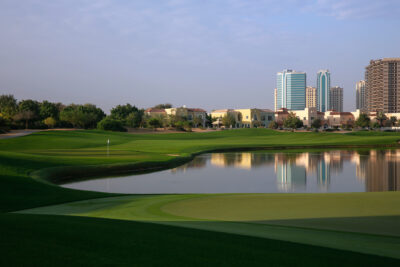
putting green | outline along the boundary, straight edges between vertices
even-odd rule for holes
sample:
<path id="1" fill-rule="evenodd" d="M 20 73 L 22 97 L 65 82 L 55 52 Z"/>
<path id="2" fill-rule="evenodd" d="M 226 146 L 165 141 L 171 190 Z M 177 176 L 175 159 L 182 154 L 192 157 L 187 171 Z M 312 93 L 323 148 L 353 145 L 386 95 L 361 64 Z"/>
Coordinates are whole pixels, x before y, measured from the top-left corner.
<path id="1" fill-rule="evenodd" d="M 91 217 L 151 222 L 191 228 L 215 231 L 282 240 L 378 255 L 399 258 L 400 242 L 400 230 L 398 226 L 400 221 L 400 193 L 394 192 L 379 193 L 321 194 L 224 194 L 202 195 L 147 195 L 116 197 L 82 201 L 26 210 L 20 213 L 82 216 Z"/>

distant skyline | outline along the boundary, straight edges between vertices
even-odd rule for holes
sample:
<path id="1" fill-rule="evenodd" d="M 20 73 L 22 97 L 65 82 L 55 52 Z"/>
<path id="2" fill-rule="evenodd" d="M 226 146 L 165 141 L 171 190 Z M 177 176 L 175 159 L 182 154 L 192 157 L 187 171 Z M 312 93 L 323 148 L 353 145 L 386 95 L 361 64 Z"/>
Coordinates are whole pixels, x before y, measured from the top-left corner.
<path id="1" fill-rule="evenodd" d="M 307 86 L 316 87 L 318 69 L 330 69 L 332 86 L 344 87 L 344 111 L 356 110 L 355 83 L 364 79 L 364 71 L 370 60 L 388 57 L 400 57 L 400 36 L 397 32 L 400 26 L 400 0 L 253 0 L 190 1 L 186 0 L 155 1 L 77 0 L 42 1 L 34 0 L 1 0 L 0 5 L 0 94 L 12 94 L 18 99 L 47 100 L 66 103 L 94 103 L 108 112 L 110 108 L 118 104 L 129 103 L 144 108 L 167 102 L 180 106 L 197 107 L 209 110 L 224 108 L 274 108 L 274 89 L 276 85 L 276 73 L 285 69 L 290 69 L 307 72 Z"/>

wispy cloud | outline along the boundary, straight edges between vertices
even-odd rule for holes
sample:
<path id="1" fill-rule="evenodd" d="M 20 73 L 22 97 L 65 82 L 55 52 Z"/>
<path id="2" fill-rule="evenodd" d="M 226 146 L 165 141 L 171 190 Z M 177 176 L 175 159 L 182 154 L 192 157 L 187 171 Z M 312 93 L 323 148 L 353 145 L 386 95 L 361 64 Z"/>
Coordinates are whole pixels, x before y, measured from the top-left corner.
<path id="1" fill-rule="evenodd" d="M 334 17 L 338 19 L 356 19 L 379 18 L 393 18 L 400 19 L 400 1 L 396 0 L 317 0 L 310 2 L 305 6 L 303 10 L 307 12 L 315 12 L 319 15 L 324 16 L 330 16 Z"/>

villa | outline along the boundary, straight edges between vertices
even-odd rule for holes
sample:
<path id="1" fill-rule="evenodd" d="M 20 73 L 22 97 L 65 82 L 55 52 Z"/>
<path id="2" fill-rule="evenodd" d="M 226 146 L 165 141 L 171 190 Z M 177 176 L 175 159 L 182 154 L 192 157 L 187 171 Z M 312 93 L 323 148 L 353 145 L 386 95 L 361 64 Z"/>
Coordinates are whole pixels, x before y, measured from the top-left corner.
<path id="1" fill-rule="evenodd" d="M 253 108 L 251 109 L 229 109 L 215 110 L 211 112 L 211 117 L 217 120 L 213 122 L 213 126 L 220 127 L 223 125 L 222 118 L 229 115 L 233 116 L 235 119 L 235 123 L 234 128 L 243 128 L 264 127 L 268 127 L 269 123 L 275 120 L 274 111 L 267 109 L 263 109 Z"/>

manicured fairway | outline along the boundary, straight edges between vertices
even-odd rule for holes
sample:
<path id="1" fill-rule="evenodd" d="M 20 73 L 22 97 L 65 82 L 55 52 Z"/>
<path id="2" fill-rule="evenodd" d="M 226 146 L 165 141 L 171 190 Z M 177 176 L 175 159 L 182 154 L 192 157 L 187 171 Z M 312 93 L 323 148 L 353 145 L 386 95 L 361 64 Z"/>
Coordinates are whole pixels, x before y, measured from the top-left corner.
<path id="1" fill-rule="evenodd" d="M 274 265 L 335 266 L 339 265 L 360 266 L 389 264 L 394 265 L 399 258 L 400 244 L 400 194 L 396 192 L 332 194 L 245 194 L 198 195 L 133 195 L 127 196 L 65 189 L 52 184 L 92 177 L 132 172 L 153 171 L 178 165 L 192 158 L 193 154 L 211 151 L 225 151 L 235 149 L 271 149 L 278 150 L 289 147 L 293 149 L 380 146 L 396 146 L 400 138 L 398 133 L 386 133 L 364 132 L 347 134 L 325 133 L 281 133 L 264 129 L 244 129 L 222 132 L 142 135 L 94 131 L 42 132 L 18 138 L 0 140 L 0 242 L 0 247 L 5 255 L 0 260 L 1 265 L 47 265 L 97 265 L 101 264 L 178 265 Z M 111 142 L 109 149 L 105 146 L 108 138 Z"/>
<path id="2" fill-rule="evenodd" d="M 2 252 L 0 259 L 0 266 L 113 266 L 117 265 L 130 266 L 304 266 L 339 266 L 372 266 L 398 266 L 398 260 L 370 255 L 274 240 L 177 227 L 147 223 L 66 216 L 27 215 L 15 214 L 0 214 L 0 248 Z"/>
<path id="3" fill-rule="evenodd" d="M 364 253 L 400 258 L 400 227 L 398 227 L 400 220 L 400 192 L 388 193 L 320 194 L 228 194 L 206 195 L 182 195 L 132 196 L 90 200 L 40 208 L 22 211 L 22 213 L 39 214 L 73 215 L 103 218 L 128 220 L 143 221 L 237 234 L 283 240 L 348 250 Z"/>

